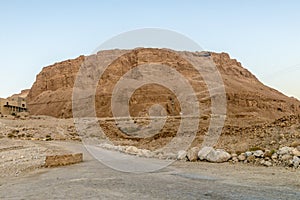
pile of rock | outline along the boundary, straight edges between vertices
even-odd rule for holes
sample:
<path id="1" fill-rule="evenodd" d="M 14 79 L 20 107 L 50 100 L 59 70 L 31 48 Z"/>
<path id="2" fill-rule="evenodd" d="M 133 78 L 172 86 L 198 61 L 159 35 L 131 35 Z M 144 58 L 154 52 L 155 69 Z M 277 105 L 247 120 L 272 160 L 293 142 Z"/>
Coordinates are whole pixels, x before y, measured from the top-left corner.
<path id="1" fill-rule="evenodd" d="M 268 167 L 271 166 L 280 166 L 298 168 L 300 163 L 300 146 L 296 147 L 288 147 L 284 146 L 277 150 L 278 151 L 272 150 L 273 151 L 268 150 L 264 150 L 248 151 L 244 153 L 232 155 L 232 157 L 231 162 L 235 163 L 238 162 L 251 163 L 259 165 L 263 165 Z"/>
<path id="2" fill-rule="evenodd" d="M 229 153 L 222 149 L 215 149 L 211 147 L 204 147 L 201 149 L 198 148 L 198 147 L 194 147 L 187 151 L 179 151 L 177 155 L 177 159 L 180 160 L 197 161 L 197 160 L 204 161 L 214 162 L 219 163 L 229 161 L 227 160 L 231 159 L 231 155 Z"/>
<path id="3" fill-rule="evenodd" d="M 259 149 L 245 152 L 239 154 L 235 153 L 229 153 L 222 149 L 215 149 L 211 147 L 206 146 L 202 148 L 196 147 L 191 148 L 187 151 L 181 149 L 177 154 L 177 155 L 170 153 L 167 154 L 161 151 L 152 151 L 145 149 L 140 149 L 134 146 L 113 146 L 115 145 L 105 143 L 98 146 L 99 147 L 124 153 L 141 157 L 153 158 L 166 159 L 170 159 L 193 162 L 198 161 L 206 161 L 216 163 L 228 162 L 235 163 L 248 163 L 258 165 L 262 165 L 267 167 L 274 166 L 282 166 L 287 167 L 300 168 L 300 145 L 296 147 L 282 147 L 276 151 L 277 150 L 263 150 Z"/>
<path id="4" fill-rule="evenodd" d="M 123 153 L 140 157 L 152 158 L 165 159 L 171 159 L 175 160 L 176 158 L 176 154 L 169 153 L 165 153 L 161 151 L 151 151 L 147 149 L 140 149 L 134 146 L 122 146 L 120 145 L 116 146 L 112 144 L 105 143 L 97 145 L 100 147 L 109 150 L 117 151 Z"/>
<path id="5" fill-rule="evenodd" d="M 266 166 L 268 167 L 273 166 L 282 166 L 287 167 L 300 168 L 300 146 L 294 147 L 288 147 L 284 146 L 277 150 L 259 150 L 261 149 L 251 151 L 247 151 L 239 154 L 235 153 L 231 154 L 222 149 L 215 149 L 211 147 L 204 147 L 200 150 L 198 147 L 194 147 L 187 151 L 179 151 L 177 155 L 177 160 L 192 161 L 197 161 L 197 160 L 217 163 L 226 162 L 228 161 L 232 163 L 236 163 L 240 162 L 245 163 L 249 163 Z"/>

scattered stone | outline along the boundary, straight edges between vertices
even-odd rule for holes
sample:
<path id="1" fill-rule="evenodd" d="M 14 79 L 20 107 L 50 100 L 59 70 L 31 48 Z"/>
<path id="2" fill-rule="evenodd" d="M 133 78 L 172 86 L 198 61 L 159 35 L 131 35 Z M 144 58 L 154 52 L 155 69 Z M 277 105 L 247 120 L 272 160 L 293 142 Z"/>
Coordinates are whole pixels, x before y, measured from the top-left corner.
<path id="1" fill-rule="evenodd" d="M 153 156 L 153 155 L 151 151 L 146 149 L 142 149 L 140 155 L 141 153 L 141 156 L 149 158 Z"/>
<path id="2" fill-rule="evenodd" d="M 231 156 L 232 157 L 237 157 L 237 154 L 236 153 L 232 153 Z"/>
<path id="3" fill-rule="evenodd" d="M 117 145 L 115 149 L 120 152 L 124 152 L 126 148 L 126 147 L 118 145 L 118 147 Z"/>
<path id="4" fill-rule="evenodd" d="M 281 139 L 285 138 L 285 136 L 282 132 L 279 136 Z M 284 124 L 283 127 L 285 126 Z"/>
<path id="5" fill-rule="evenodd" d="M 189 151 L 188 149 L 187 156 L 188 160 L 192 162 L 196 161 L 198 159 L 198 155 L 199 149 L 198 147 L 195 147 L 191 148 Z"/>
<path id="6" fill-rule="evenodd" d="M 187 152 L 184 150 L 180 150 L 177 155 L 177 160 L 186 160 L 187 158 Z"/>
<path id="7" fill-rule="evenodd" d="M 256 157 L 253 155 L 251 155 L 247 157 L 247 161 L 250 162 L 254 162 Z"/>
<path id="8" fill-rule="evenodd" d="M 269 161 L 264 161 L 263 165 L 267 167 L 273 166 L 271 165 L 273 164 Z"/>
<path id="9" fill-rule="evenodd" d="M 237 157 L 232 157 L 232 161 L 235 163 L 240 161 L 239 160 Z"/>
<path id="10" fill-rule="evenodd" d="M 206 160 L 211 162 L 215 162 L 219 163 L 228 161 L 231 157 L 231 155 L 227 152 L 225 150 L 219 149 L 215 149 L 217 150 L 213 150 L 208 153 L 206 157 Z"/>
<path id="11" fill-rule="evenodd" d="M 296 156 L 294 156 L 292 161 L 293 165 L 294 168 L 298 168 L 300 163 L 300 158 L 299 158 Z"/>
<path id="12" fill-rule="evenodd" d="M 283 147 L 281 148 L 277 151 L 278 156 L 279 155 L 289 154 L 292 150 L 294 148 L 288 147 Z"/>
<path id="13" fill-rule="evenodd" d="M 135 154 L 138 154 L 138 148 L 134 146 L 129 146 L 125 149 L 125 153 L 137 155 Z"/>
<path id="14" fill-rule="evenodd" d="M 246 160 L 246 154 L 245 153 L 241 153 L 238 157 L 239 162 L 240 161 L 242 161 Z"/>
<path id="15" fill-rule="evenodd" d="M 293 157 L 289 154 L 286 154 L 282 156 L 281 159 L 281 160 L 286 161 L 291 159 Z"/>
<path id="16" fill-rule="evenodd" d="M 252 154 L 256 157 L 263 157 L 264 153 L 262 150 L 257 150 Z"/>
<path id="17" fill-rule="evenodd" d="M 246 152 L 245 153 L 246 157 L 248 157 L 252 155 L 252 152 L 248 151 Z"/>
<path id="18" fill-rule="evenodd" d="M 272 145 L 276 144 L 276 140 L 275 142 L 274 140 L 270 142 L 270 145 Z"/>
<path id="19" fill-rule="evenodd" d="M 271 157 L 272 160 L 274 160 L 278 159 L 278 154 L 276 153 L 274 153 Z"/>
<path id="20" fill-rule="evenodd" d="M 296 148 L 295 147 L 292 151 L 292 153 L 295 157 L 296 156 L 300 157 L 300 151 Z"/>
<path id="21" fill-rule="evenodd" d="M 198 156 L 200 160 L 206 160 L 206 158 L 209 152 L 215 149 L 212 148 L 214 147 L 208 147 L 207 146 L 203 147 L 198 153 Z"/>
<path id="22" fill-rule="evenodd" d="M 109 143 L 106 143 L 98 145 L 103 148 L 107 149 L 111 150 L 109 149 L 114 149 L 114 145 L 108 144 Z"/>

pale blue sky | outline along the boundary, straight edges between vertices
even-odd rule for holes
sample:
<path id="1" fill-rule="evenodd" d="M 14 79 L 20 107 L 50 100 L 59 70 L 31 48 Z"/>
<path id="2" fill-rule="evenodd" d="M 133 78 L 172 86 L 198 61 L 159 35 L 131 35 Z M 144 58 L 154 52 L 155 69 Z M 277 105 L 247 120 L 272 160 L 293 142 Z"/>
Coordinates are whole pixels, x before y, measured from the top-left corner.
<path id="1" fill-rule="evenodd" d="M 8 1 L 0 0 L 0 45 L 1 72 L 0 81 L 1 85 L 0 92 L 0 97 L 6 97 L 25 88 L 30 88 L 42 67 L 67 59 L 76 57 L 82 54 L 88 55 L 99 45 L 114 36 L 124 32 L 136 29 L 150 27 L 167 29 L 175 31 L 185 35 L 196 42 L 206 50 L 220 52 L 228 52 L 233 58 L 237 58 L 248 69 L 253 73 L 264 83 L 279 90 L 288 95 L 300 98 L 300 33 L 300 1 L 253 0 L 243 1 L 210 1 L 148 0 L 137 0 L 83 1 L 67 0 L 63 1 L 55 0 L 50 1 L 14 0 Z"/>

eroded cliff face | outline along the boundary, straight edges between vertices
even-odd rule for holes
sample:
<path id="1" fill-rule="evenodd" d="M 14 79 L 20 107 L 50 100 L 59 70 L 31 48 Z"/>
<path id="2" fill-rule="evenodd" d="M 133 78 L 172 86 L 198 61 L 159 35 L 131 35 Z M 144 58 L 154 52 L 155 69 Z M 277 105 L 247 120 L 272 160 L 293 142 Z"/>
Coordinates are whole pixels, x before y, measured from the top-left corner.
<path id="1" fill-rule="evenodd" d="M 299 101 L 293 98 L 290 98 L 275 90 L 264 85 L 235 59 L 231 59 L 227 53 L 211 53 L 211 55 L 204 59 L 213 59 L 223 79 L 226 91 L 227 101 L 227 123 L 234 125 L 242 126 L 273 121 L 284 116 L 295 114 L 299 114 Z M 203 111 L 203 116 L 209 117 L 211 104 L 206 84 L 189 63 L 180 56 L 173 52 L 161 49 L 156 49 L 142 48 L 131 51 L 125 50 L 111 50 L 102 52 L 102 56 L 107 56 L 122 52 L 126 53 L 113 62 L 104 73 L 98 84 L 96 95 L 96 110 L 98 117 L 112 117 L 110 105 L 112 91 L 118 80 L 129 70 L 139 65 L 151 62 L 170 66 L 178 71 L 186 77 L 196 92 L 200 103 L 200 107 Z M 72 117 L 72 96 L 73 88 L 77 73 L 85 58 L 83 55 L 75 59 L 65 61 L 46 67 L 37 75 L 36 80 L 31 89 L 27 98 L 29 111 L 33 115 L 48 115 L 60 118 L 68 118 Z M 178 115 L 180 112 L 180 107 L 176 98 L 172 92 L 166 88 L 156 85 L 146 85 L 135 91 L 130 101 L 130 113 L 134 116 L 147 116 L 148 108 L 155 103 L 161 103 L 165 108 L 169 115 Z M 183 52 L 189 56 L 203 57 L 201 52 Z"/>
<path id="2" fill-rule="evenodd" d="M 80 57 L 53 64 L 47 67 L 44 67 L 40 73 L 36 76 L 36 80 L 31 89 L 27 97 L 28 107 L 32 115 L 47 115 L 56 117 L 61 118 L 68 118 L 72 117 L 71 102 L 72 98 L 72 90 L 76 77 L 76 75 L 81 65 L 84 60 L 84 56 L 80 56 Z"/>

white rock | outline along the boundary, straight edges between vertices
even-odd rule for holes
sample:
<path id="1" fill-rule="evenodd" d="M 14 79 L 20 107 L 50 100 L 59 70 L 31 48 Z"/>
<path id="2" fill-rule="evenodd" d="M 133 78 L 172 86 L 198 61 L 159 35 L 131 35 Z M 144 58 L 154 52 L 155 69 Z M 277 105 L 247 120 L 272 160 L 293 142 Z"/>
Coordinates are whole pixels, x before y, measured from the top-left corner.
<path id="1" fill-rule="evenodd" d="M 269 161 L 264 161 L 263 165 L 268 167 L 272 166 L 272 163 Z"/>
<path id="2" fill-rule="evenodd" d="M 152 152 L 151 151 L 146 149 L 142 149 L 141 152 L 141 156 L 147 157 L 148 158 L 153 156 Z"/>
<path id="3" fill-rule="evenodd" d="M 118 145 L 117 147 L 116 145 L 116 150 L 121 152 L 125 151 L 126 147 Z"/>
<path id="4" fill-rule="evenodd" d="M 186 160 L 187 158 L 187 152 L 184 150 L 180 150 L 177 154 L 177 160 Z"/>
<path id="5" fill-rule="evenodd" d="M 252 155 L 252 152 L 248 151 L 246 152 L 245 153 L 246 157 L 248 157 Z"/>
<path id="6" fill-rule="evenodd" d="M 107 143 L 102 143 L 104 144 L 99 144 L 99 146 L 106 149 L 111 150 L 115 148 L 115 146 Z"/>
<path id="7" fill-rule="evenodd" d="M 262 157 L 264 153 L 262 150 L 257 150 L 252 154 L 256 157 Z"/>
<path id="8" fill-rule="evenodd" d="M 206 146 L 204 147 L 198 152 L 198 156 L 200 160 L 206 160 L 206 158 L 209 152 L 213 150 L 215 150 L 211 147 Z"/>
<path id="9" fill-rule="evenodd" d="M 125 149 L 125 153 L 132 154 L 138 154 L 139 153 L 139 149 L 137 147 L 133 146 L 129 146 Z"/>
<path id="10" fill-rule="evenodd" d="M 299 158 L 296 156 L 294 156 L 292 161 L 293 163 L 294 168 L 298 168 L 300 163 L 300 158 Z"/>
<path id="11" fill-rule="evenodd" d="M 292 152 L 293 148 L 289 147 L 285 147 L 287 146 L 280 148 L 277 152 L 278 155 L 282 155 L 289 154 Z"/>
<path id="12" fill-rule="evenodd" d="M 207 154 L 206 159 L 211 162 L 218 162 L 216 163 L 224 162 L 228 161 L 231 157 L 231 155 L 227 152 L 224 150 L 220 149 L 216 149 L 211 151 Z"/>
<path id="13" fill-rule="evenodd" d="M 197 160 L 198 159 L 198 155 L 199 149 L 198 147 L 194 147 L 190 149 L 189 149 L 187 153 L 187 157 L 189 161 L 193 161 L 192 162 Z"/>

